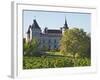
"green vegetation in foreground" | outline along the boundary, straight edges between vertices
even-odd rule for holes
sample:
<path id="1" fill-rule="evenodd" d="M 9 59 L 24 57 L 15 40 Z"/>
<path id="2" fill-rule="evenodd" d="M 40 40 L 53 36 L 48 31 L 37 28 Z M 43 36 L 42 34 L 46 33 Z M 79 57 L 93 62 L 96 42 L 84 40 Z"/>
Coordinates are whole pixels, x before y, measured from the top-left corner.
<path id="1" fill-rule="evenodd" d="M 37 39 L 33 38 L 31 42 L 27 43 L 24 43 L 23 46 L 23 69 L 27 69 L 44 68 L 51 68 L 68 67 L 73 67 L 86 66 L 90 66 L 91 64 L 91 39 L 83 29 L 74 28 L 72 29 L 65 30 L 65 31 L 59 43 L 60 45 L 60 49 L 56 50 L 48 50 L 48 46 L 47 48 L 46 46 L 41 49 L 39 47 L 39 41 Z"/>
<path id="2" fill-rule="evenodd" d="M 77 58 L 74 60 L 73 61 L 72 57 L 60 56 L 54 55 L 56 56 L 50 55 L 51 56 L 47 55 L 45 56 L 39 56 L 41 57 L 31 56 L 32 57 L 28 56 L 24 56 L 23 59 L 23 69 L 29 69 L 44 68 L 52 68 L 67 67 L 76 67 L 79 66 L 77 67 L 82 66 L 90 66 L 90 59 L 86 58 L 87 57 L 83 58 Z M 74 63 L 75 60 L 75 65 Z"/>

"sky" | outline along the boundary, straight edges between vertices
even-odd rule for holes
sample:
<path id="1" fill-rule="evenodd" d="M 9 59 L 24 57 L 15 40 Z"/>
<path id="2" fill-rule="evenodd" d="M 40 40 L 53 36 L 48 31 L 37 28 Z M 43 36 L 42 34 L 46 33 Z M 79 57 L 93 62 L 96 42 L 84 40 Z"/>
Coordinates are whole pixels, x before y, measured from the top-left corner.
<path id="1" fill-rule="evenodd" d="M 38 24 L 42 30 L 43 31 L 45 27 L 48 27 L 48 29 L 59 29 L 64 26 L 65 20 L 66 17 L 67 23 L 69 28 L 71 28 L 75 27 L 83 29 L 85 32 L 90 32 L 91 22 L 91 14 L 87 13 L 83 13 L 71 12 L 54 12 L 40 11 L 34 11 L 24 10 L 23 13 L 23 22 L 24 36 L 24 38 L 28 29 L 29 25 L 32 25 L 34 19 L 36 19 L 36 20 Z"/>

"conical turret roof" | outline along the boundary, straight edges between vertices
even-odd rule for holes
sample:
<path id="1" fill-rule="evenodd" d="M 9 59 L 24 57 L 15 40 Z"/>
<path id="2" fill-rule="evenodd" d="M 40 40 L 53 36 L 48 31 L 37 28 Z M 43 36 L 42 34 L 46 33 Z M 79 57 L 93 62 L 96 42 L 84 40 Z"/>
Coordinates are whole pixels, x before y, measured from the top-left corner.
<path id="1" fill-rule="evenodd" d="M 65 23 L 63 27 L 65 29 L 69 29 L 68 26 L 67 21 L 65 16 Z"/>

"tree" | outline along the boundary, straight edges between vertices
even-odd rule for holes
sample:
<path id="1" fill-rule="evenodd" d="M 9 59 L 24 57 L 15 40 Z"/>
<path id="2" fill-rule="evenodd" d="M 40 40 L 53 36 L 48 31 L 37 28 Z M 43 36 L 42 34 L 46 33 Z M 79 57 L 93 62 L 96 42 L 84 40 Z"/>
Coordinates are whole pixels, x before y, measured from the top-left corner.
<path id="1" fill-rule="evenodd" d="M 90 56 L 89 50 L 90 52 L 90 38 L 91 37 L 87 36 L 86 32 L 83 31 L 83 29 L 74 28 L 72 29 L 65 30 L 65 31 L 61 39 L 60 44 L 60 50 L 61 54 L 65 55 L 69 54 L 73 55 L 73 58 L 75 58 L 76 54 L 80 55 L 82 57 L 86 56 L 84 57 L 89 56 L 90 58 L 89 54 Z"/>
<path id="2" fill-rule="evenodd" d="M 37 39 L 33 38 L 31 42 L 28 43 L 24 43 L 24 47 L 23 47 L 25 55 L 38 55 L 39 53 L 39 43 Z"/>

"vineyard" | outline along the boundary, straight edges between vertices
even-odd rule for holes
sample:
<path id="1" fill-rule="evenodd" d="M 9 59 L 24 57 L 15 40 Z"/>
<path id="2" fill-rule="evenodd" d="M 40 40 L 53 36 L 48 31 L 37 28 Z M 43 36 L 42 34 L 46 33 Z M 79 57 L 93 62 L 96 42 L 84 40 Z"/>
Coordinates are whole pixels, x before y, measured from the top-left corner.
<path id="1" fill-rule="evenodd" d="M 90 59 L 86 58 L 78 58 L 74 60 L 72 59 L 74 58 L 63 56 L 39 56 L 41 57 L 31 56 L 33 57 L 24 56 L 23 59 L 23 69 L 29 69 L 44 68 L 52 68 L 67 67 L 75 67 L 79 66 L 77 67 L 82 66 L 90 66 Z"/>

